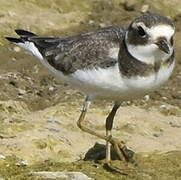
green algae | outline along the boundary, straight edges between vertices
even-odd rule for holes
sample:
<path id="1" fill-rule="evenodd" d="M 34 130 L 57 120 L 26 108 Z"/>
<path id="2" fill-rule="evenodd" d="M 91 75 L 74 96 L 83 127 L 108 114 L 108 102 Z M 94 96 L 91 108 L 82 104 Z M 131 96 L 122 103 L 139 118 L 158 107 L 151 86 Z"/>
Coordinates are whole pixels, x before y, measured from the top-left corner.
<path id="1" fill-rule="evenodd" d="M 17 165 L 20 160 L 14 156 L 3 159 L 0 160 L 0 175 L 6 179 L 30 179 L 37 178 L 31 172 L 48 171 L 79 171 L 95 179 L 108 180 L 143 180 L 147 179 L 154 180 L 180 180 L 181 176 L 181 151 L 173 151 L 165 153 L 155 153 L 149 154 L 141 153 L 136 156 L 137 165 L 135 165 L 126 163 L 122 161 L 117 161 L 119 160 L 112 161 L 112 167 L 118 168 L 118 171 L 114 171 L 105 167 L 104 165 L 104 161 L 99 161 L 96 163 L 92 161 L 85 161 L 81 160 L 76 162 L 66 163 L 56 162 L 52 160 L 48 160 L 44 162 L 40 162 L 32 165 L 22 166 Z"/>

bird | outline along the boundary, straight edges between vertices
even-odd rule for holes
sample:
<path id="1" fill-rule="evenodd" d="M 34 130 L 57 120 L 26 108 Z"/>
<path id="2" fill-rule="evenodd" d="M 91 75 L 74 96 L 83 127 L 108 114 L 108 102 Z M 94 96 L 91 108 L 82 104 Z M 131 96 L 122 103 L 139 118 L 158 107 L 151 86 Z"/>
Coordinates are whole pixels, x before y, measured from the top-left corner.
<path id="1" fill-rule="evenodd" d="M 175 27 L 173 21 L 167 17 L 154 13 L 149 12 L 136 17 L 128 25 L 114 25 L 83 33 L 76 35 L 66 37 L 40 36 L 28 31 L 21 29 L 16 29 L 15 31 L 19 37 L 4 37 L 9 41 L 29 51 L 40 60 L 40 62 L 44 65 L 64 82 L 77 89 L 85 95 L 85 99 L 82 110 L 77 122 L 78 127 L 85 132 L 98 137 L 106 141 L 106 161 L 108 164 L 111 160 L 111 146 L 114 149 L 118 157 L 127 161 L 131 161 L 132 157 L 125 143 L 112 135 L 113 122 L 117 111 L 121 105 L 123 101 L 128 101 L 141 98 L 162 86 L 168 80 L 172 73 L 175 65 L 174 43 Z M 104 135 L 84 125 L 85 117 L 91 104 L 96 99 L 105 100 L 113 102 L 113 107 L 106 119 L 105 127 L 106 131 Z"/>

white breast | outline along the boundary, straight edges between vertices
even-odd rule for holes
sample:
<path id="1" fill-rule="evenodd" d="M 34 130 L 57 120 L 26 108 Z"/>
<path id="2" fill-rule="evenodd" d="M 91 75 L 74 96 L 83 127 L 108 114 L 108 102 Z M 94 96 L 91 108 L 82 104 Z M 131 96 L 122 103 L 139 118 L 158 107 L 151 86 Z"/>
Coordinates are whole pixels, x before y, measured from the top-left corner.
<path id="1" fill-rule="evenodd" d="M 108 68 L 105 69 L 101 68 L 96 68 L 89 70 L 83 69 L 85 70 L 78 70 L 74 73 L 71 75 L 72 83 L 76 86 L 82 91 L 83 91 L 88 94 L 94 96 L 105 96 L 105 97 L 109 96 L 113 96 L 115 92 L 125 92 L 127 88 L 119 72 L 118 64 L 115 65 L 115 66 Z"/>
<path id="2" fill-rule="evenodd" d="M 159 72 L 157 74 L 153 74 L 147 77 L 139 76 L 128 78 L 123 77 L 119 71 L 118 63 L 113 67 L 112 67 L 105 69 L 100 68 L 89 70 L 79 70 L 74 73 L 70 78 L 71 84 L 72 84 L 82 91 L 89 95 L 101 98 L 106 98 L 114 100 L 130 100 L 144 95 L 151 91 L 152 91 L 159 87 L 167 81 L 170 76 L 172 72 L 174 67 L 174 63 L 168 68 L 164 68 L 166 67 L 161 68 Z"/>
<path id="3" fill-rule="evenodd" d="M 158 88 L 162 85 L 168 80 L 172 73 L 174 68 L 175 63 L 174 62 L 168 67 L 164 67 L 164 66 L 160 68 L 160 69 L 157 73 L 153 74 L 150 75 L 145 77 L 141 76 L 133 77 L 129 79 L 125 79 L 127 86 L 133 89 L 134 91 L 146 92 L 152 91 Z"/>

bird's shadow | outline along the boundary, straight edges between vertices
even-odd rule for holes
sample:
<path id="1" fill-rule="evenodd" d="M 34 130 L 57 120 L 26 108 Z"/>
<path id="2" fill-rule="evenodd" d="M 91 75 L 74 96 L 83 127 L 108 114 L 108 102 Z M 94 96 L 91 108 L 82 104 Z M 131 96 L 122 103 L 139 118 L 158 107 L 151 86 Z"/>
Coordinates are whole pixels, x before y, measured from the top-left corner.
<path id="1" fill-rule="evenodd" d="M 84 159 L 82 160 L 87 161 L 95 161 L 93 162 L 97 163 L 101 160 L 104 160 L 106 157 L 106 146 L 102 144 L 96 142 L 93 147 L 89 149 L 85 155 Z M 120 167 L 115 167 L 109 164 L 105 163 L 104 162 L 103 168 L 110 172 L 118 173 L 122 175 L 128 175 L 128 172 L 126 172 L 122 169 L 118 168 Z M 121 162 L 123 162 L 124 165 L 124 161 L 122 161 L 124 159 L 120 159 L 116 153 L 112 146 L 111 147 L 111 160 L 121 160 Z M 131 161 L 130 161 L 136 168 L 137 164 L 136 162 L 133 158 L 132 160 L 134 153 L 132 150 L 128 149 L 125 150 L 129 153 Z"/>
<path id="2" fill-rule="evenodd" d="M 106 146 L 102 144 L 96 142 L 93 147 L 90 148 L 85 155 L 84 160 L 87 161 L 92 161 L 96 162 L 100 160 L 102 160 L 106 158 Z M 119 159 L 113 148 L 111 146 L 111 159 L 113 160 L 117 160 Z"/>

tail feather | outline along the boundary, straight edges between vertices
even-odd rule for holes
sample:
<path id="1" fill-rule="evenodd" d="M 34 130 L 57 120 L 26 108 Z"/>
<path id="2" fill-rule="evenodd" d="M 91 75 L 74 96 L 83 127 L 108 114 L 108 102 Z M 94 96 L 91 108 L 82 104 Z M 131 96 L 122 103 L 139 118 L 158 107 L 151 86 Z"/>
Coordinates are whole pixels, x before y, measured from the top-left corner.
<path id="1" fill-rule="evenodd" d="M 5 37 L 8 41 L 12 42 L 21 47 L 31 52 L 32 54 L 40 59 L 43 59 L 42 53 L 41 52 L 39 46 L 36 45 L 36 41 L 35 43 L 32 38 L 36 36 L 37 36 L 37 35 L 31 32 L 24 30 L 20 29 L 16 29 L 15 32 L 20 36 L 19 38 L 9 37 Z"/>
<path id="2" fill-rule="evenodd" d="M 15 31 L 19 37 L 20 38 L 9 37 L 5 37 L 7 40 L 29 51 L 34 55 L 40 59 L 43 59 L 44 56 L 46 51 L 51 49 L 55 49 L 58 45 L 62 39 L 61 38 L 53 37 L 46 37 L 38 36 L 35 34 L 31 32 L 21 29 L 16 29 Z"/>
<path id="3" fill-rule="evenodd" d="M 24 43 L 26 40 L 27 42 L 29 37 L 37 36 L 37 35 L 31 32 L 21 29 L 16 29 L 15 31 L 20 37 L 21 38 L 8 37 L 4 37 L 9 41 L 14 43 L 18 43 L 16 44 L 20 43 Z"/>
<path id="4" fill-rule="evenodd" d="M 21 37 L 28 37 L 37 36 L 37 35 L 31 32 L 21 29 L 16 29 L 15 32 Z"/>
<path id="5" fill-rule="evenodd" d="M 4 37 L 9 41 L 15 43 L 23 43 L 24 42 L 23 39 L 19 38 L 8 37 Z"/>

